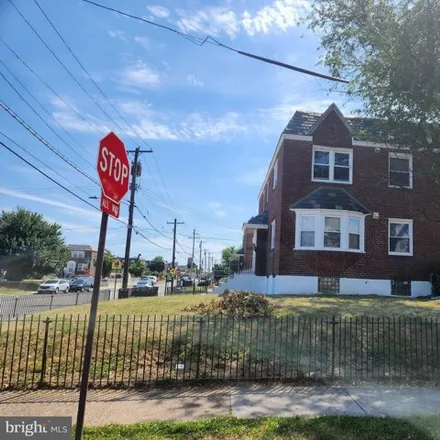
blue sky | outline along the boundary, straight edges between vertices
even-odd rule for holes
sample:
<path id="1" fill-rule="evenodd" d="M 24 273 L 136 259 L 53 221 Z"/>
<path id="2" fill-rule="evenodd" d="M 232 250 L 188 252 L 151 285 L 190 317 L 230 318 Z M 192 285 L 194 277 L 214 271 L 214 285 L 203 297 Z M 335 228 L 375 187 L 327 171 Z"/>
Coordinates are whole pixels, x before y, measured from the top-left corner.
<path id="1" fill-rule="evenodd" d="M 17 6 L 78 81 L 111 116 L 111 121 L 66 72 L 9 3 L 5 0 L 0 4 L 1 38 L 63 98 L 58 98 L 39 80 L 0 42 L 0 58 L 46 109 L 50 118 L 0 63 L 0 71 L 32 105 L 58 136 L 33 113 L 10 86 L 0 76 L 0 98 L 43 137 L 85 172 L 96 178 L 95 163 L 99 140 L 110 130 L 119 135 L 128 149 L 151 147 L 155 153 L 142 156 L 143 171 L 136 203 L 156 231 L 136 211 L 134 224 L 152 241 L 165 249 L 156 247 L 142 237 L 134 235 L 131 252 L 149 258 L 159 255 L 171 260 L 171 225 L 166 224 L 175 217 L 186 224 L 179 226 L 178 261 L 185 264 L 192 242 L 189 238 L 194 227 L 215 259 L 219 259 L 221 249 L 228 245 L 241 245 L 241 224 L 256 213 L 258 192 L 280 134 L 296 109 L 324 111 L 332 101 L 339 103 L 338 97 L 327 94 L 325 81 L 255 61 L 209 44 L 199 47 L 172 33 L 92 6 L 77 0 L 39 0 L 40 4 L 102 90 L 129 123 L 125 123 L 99 92 L 70 54 L 32 0 L 13 0 Z M 326 73 L 325 69 L 316 65 L 321 55 L 318 38 L 297 23 L 309 6 L 304 0 L 168 1 L 160 2 L 101 0 L 105 4 L 201 37 L 210 35 L 233 47 Z M 21 206 L 40 212 L 49 220 L 62 223 L 67 243 L 96 245 L 100 214 L 65 192 L 4 150 L 0 149 L 0 208 L 8 210 Z M 37 156 L 46 165 L 36 164 L 84 198 L 99 195 L 100 189 L 41 144 L 0 107 L 0 130 Z M 106 247 L 122 256 L 125 242 L 125 227 L 111 219 Z M 123 204 L 122 217 L 126 219 L 127 209 Z"/>

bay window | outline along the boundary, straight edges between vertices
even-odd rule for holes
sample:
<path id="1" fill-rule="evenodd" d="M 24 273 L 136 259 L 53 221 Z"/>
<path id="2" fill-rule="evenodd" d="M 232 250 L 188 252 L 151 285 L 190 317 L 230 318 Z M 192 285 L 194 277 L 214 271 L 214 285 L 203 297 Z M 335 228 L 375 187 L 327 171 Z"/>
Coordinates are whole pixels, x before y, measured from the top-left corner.
<path id="1" fill-rule="evenodd" d="M 365 229 L 364 224 L 365 215 L 357 212 L 329 210 L 304 210 L 296 209 L 295 236 L 295 250 L 320 250 L 335 251 L 358 252 L 364 252 L 364 233 Z"/>

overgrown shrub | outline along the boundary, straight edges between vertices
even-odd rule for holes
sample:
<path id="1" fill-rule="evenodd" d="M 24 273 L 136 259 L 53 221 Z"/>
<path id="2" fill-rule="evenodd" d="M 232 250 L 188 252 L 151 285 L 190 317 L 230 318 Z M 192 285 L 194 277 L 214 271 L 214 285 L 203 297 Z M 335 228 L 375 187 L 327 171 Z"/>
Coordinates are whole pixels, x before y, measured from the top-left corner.
<path id="1" fill-rule="evenodd" d="M 208 303 L 201 303 L 197 305 L 185 307 L 184 311 L 197 312 L 206 315 L 223 315 L 239 317 L 258 317 L 271 316 L 273 313 L 273 307 L 265 295 L 244 291 L 239 291 L 225 290 L 223 294 L 218 298 L 213 300 Z"/>

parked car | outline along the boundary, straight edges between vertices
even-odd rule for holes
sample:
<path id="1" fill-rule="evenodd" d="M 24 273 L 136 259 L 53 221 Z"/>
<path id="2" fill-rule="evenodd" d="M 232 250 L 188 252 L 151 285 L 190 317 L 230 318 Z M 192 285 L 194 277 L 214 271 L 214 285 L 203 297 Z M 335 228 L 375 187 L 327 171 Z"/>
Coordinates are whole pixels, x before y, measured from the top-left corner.
<path id="1" fill-rule="evenodd" d="M 150 287 L 154 287 L 153 281 L 149 279 L 142 279 L 137 282 L 134 287 L 137 288 L 143 288 Z"/>
<path id="2" fill-rule="evenodd" d="M 80 291 L 78 292 L 89 291 L 94 288 L 93 287 L 93 279 L 86 277 L 88 278 L 77 278 L 71 281 L 70 286 L 70 290 L 73 292 Z"/>
<path id="3" fill-rule="evenodd" d="M 154 285 L 157 285 L 157 278 L 156 276 L 148 275 L 150 276 L 143 277 L 142 280 L 148 280 L 152 281 Z"/>
<path id="4" fill-rule="evenodd" d="M 192 286 L 192 281 L 189 276 L 184 276 L 180 278 L 181 284 L 182 287 Z"/>
<path id="5" fill-rule="evenodd" d="M 68 280 L 63 279 L 49 279 L 40 284 L 37 291 L 39 293 L 57 293 L 61 292 L 68 293 L 70 289 L 70 285 Z"/>
<path id="6" fill-rule="evenodd" d="M 205 286 L 210 286 L 211 282 L 211 280 L 209 279 L 200 279 L 198 283 L 198 286 L 202 286 L 207 287 Z"/>

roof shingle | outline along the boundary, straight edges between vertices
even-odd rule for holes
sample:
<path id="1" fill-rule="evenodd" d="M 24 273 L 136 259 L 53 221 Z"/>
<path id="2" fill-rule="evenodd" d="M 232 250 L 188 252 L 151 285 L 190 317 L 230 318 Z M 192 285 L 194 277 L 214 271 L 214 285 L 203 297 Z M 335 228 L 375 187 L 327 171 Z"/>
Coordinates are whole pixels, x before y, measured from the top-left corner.
<path id="1" fill-rule="evenodd" d="M 290 207 L 291 210 L 300 209 L 319 209 L 340 210 L 358 212 L 365 214 L 371 213 L 368 209 L 355 198 L 342 188 L 330 187 L 320 187 L 294 203 Z"/>

